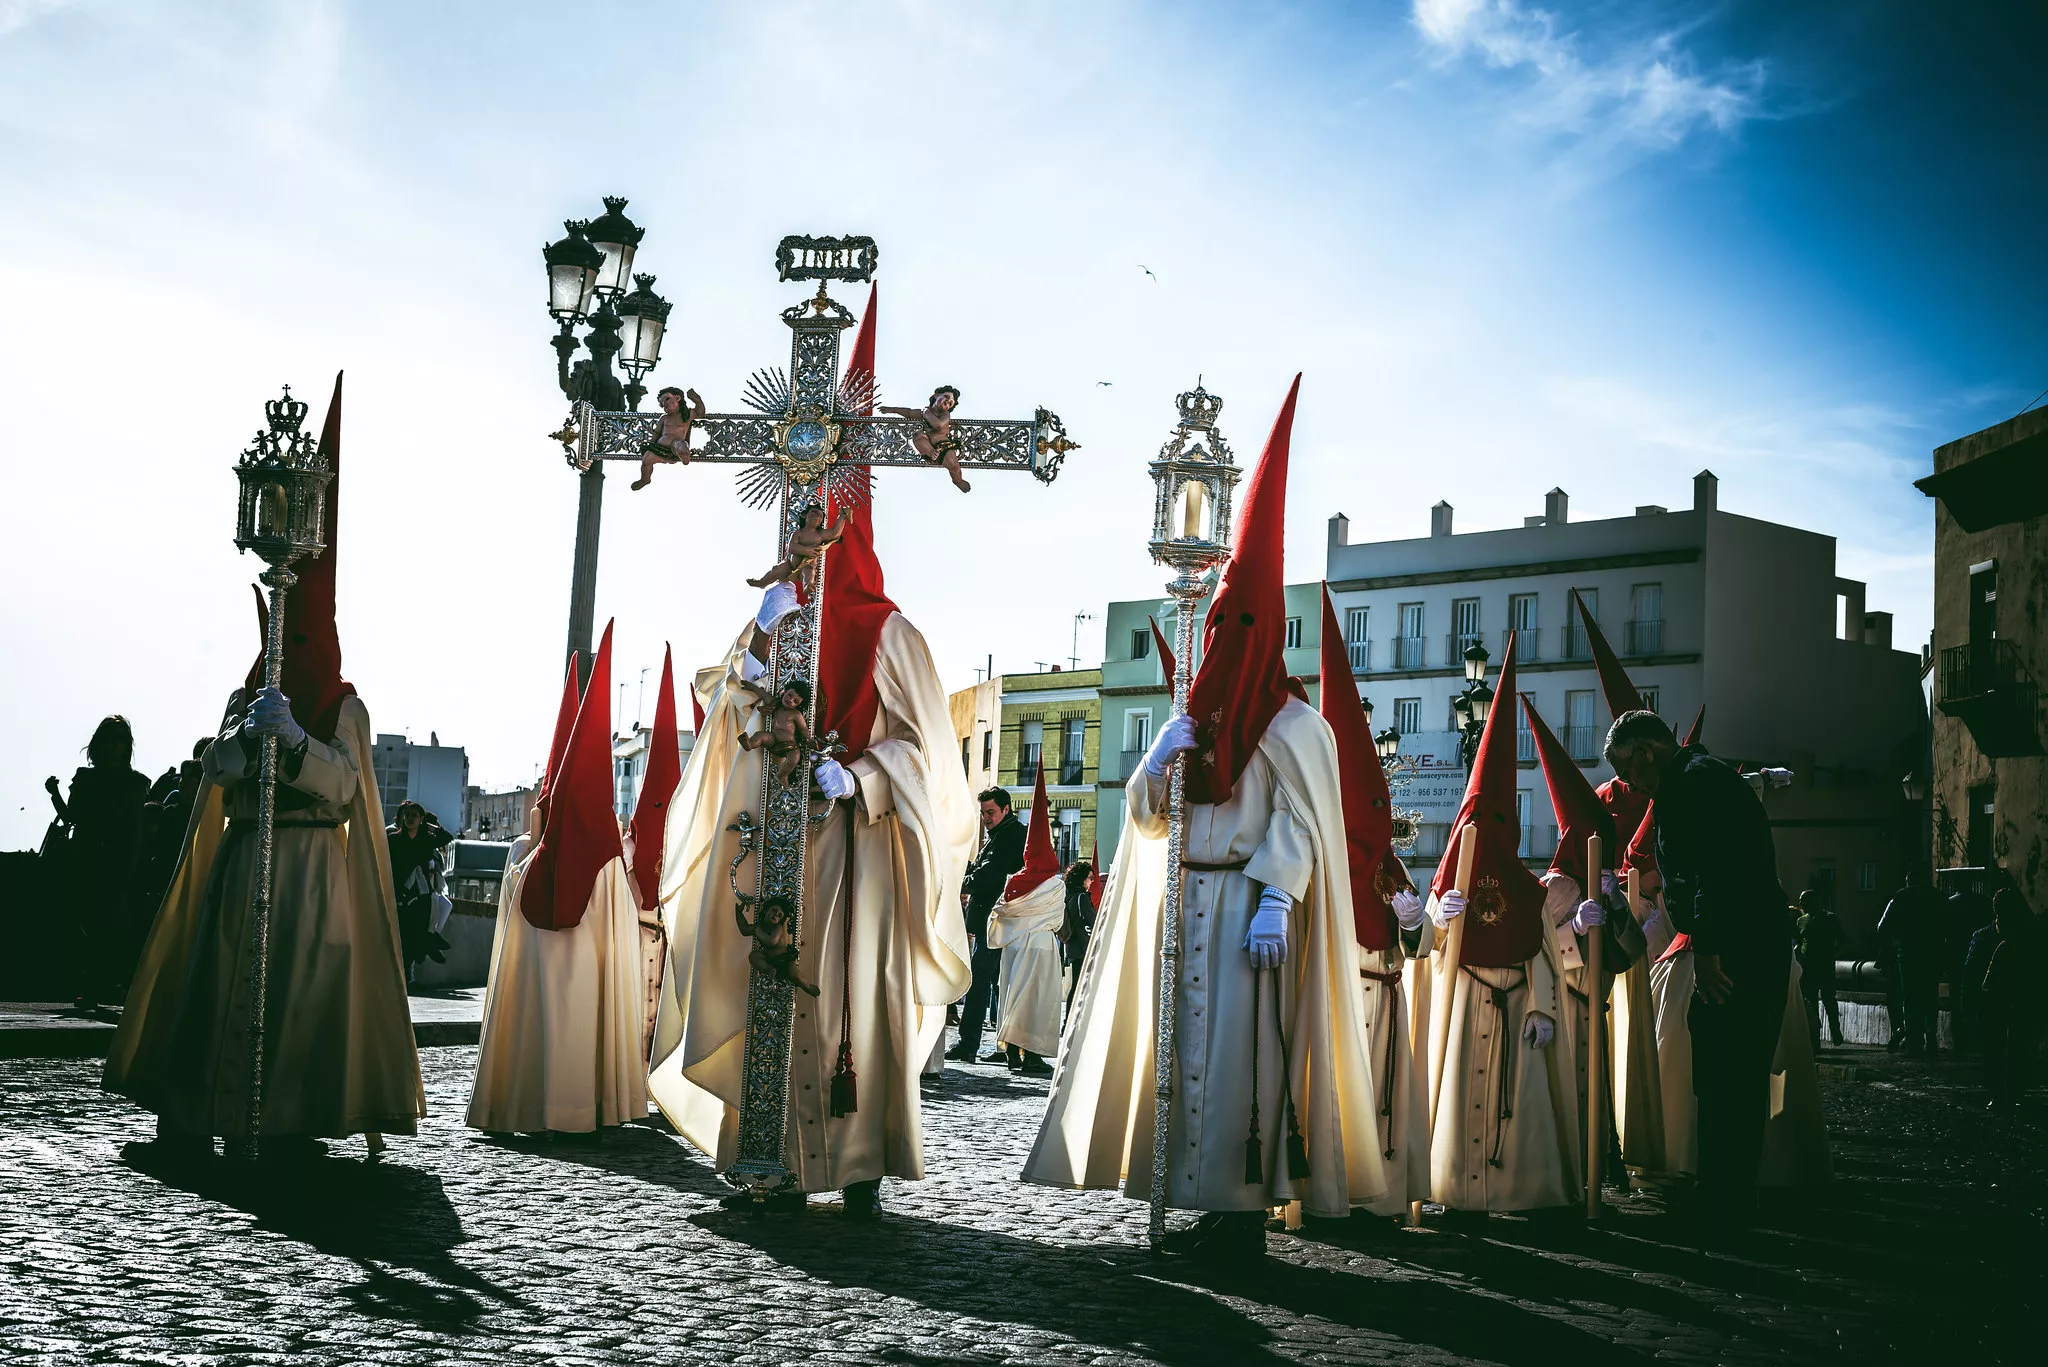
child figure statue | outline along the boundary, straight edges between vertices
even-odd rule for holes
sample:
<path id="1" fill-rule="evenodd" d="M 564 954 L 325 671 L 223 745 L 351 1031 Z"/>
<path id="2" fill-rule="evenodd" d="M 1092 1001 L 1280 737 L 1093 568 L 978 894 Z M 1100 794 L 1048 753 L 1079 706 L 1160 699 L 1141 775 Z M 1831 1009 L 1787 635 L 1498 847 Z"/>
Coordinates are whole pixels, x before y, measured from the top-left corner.
<path id="1" fill-rule="evenodd" d="M 785 681 L 773 694 L 753 684 L 742 684 L 764 703 L 763 730 L 740 740 L 741 749 L 750 751 L 763 748 L 776 760 L 778 781 L 787 784 L 795 768 L 813 742 L 804 714 L 810 700 L 810 687 L 807 681 L 793 678 Z"/>
<path id="2" fill-rule="evenodd" d="M 942 464 L 955 486 L 965 493 L 972 488 L 961 472 L 960 463 L 962 442 L 951 434 L 952 414 L 958 403 L 960 391 L 951 385 L 941 385 L 934 390 L 925 409 L 882 406 L 878 412 L 911 420 L 922 425 L 911 438 L 914 448 L 927 460 Z"/>
<path id="3" fill-rule="evenodd" d="M 694 389 L 685 390 L 671 386 L 658 391 L 657 399 L 663 413 L 658 435 L 641 446 L 642 457 L 640 478 L 629 487 L 636 491 L 650 484 L 653 467 L 658 463 L 689 463 L 689 445 L 693 422 L 706 416 L 705 404 Z"/>
<path id="4" fill-rule="evenodd" d="M 760 588 L 792 580 L 802 574 L 807 592 L 812 586 L 812 568 L 819 553 L 843 538 L 851 515 L 850 510 L 842 510 L 840 516 L 829 528 L 825 526 L 826 510 L 822 504 L 812 503 L 801 513 L 799 527 L 789 536 L 784 559 L 761 577 L 746 580 L 750 586 Z"/>

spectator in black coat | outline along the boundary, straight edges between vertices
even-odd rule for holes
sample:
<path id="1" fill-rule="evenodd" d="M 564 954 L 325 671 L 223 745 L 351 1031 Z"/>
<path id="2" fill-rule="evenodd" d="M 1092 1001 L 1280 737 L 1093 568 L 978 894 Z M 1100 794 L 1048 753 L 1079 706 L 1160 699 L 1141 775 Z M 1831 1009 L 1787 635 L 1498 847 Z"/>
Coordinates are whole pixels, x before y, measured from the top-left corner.
<path id="1" fill-rule="evenodd" d="M 1792 953 L 1787 901 L 1779 881 L 1769 822 L 1757 792 L 1734 768 L 1694 746 L 1680 747 L 1666 724 L 1652 712 L 1633 710 L 1614 720 L 1604 750 L 1618 777 L 1656 803 L 1657 853 L 1667 911 L 1676 927 L 1691 937 L 1697 986 L 1688 1016 L 1693 1048 L 1693 1084 L 1698 1103 L 1700 1213 L 1738 1226 L 1753 1217 L 1769 1094 L 1769 1077 L 1785 1012 Z"/>
<path id="2" fill-rule="evenodd" d="M 1026 830 L 1012 810 L 1010 794 L 1002 787 L 992 787 L 979 794 L 980 816 L 986 832 L 982 848 L 966 870 L 962 893 L 967 931 L 973 943 L 972 984 L 963 1004 L 959 1043 L 945 1055 L 949 1060 L 977 1062 L 980 1040 L 995 998 L 1002 951 L 986 946 L 988 914 L 1000 897 L 1007 879 L 1022 867 Z M 986 1062 L 1007 1062 L 999 1049 Z"/>

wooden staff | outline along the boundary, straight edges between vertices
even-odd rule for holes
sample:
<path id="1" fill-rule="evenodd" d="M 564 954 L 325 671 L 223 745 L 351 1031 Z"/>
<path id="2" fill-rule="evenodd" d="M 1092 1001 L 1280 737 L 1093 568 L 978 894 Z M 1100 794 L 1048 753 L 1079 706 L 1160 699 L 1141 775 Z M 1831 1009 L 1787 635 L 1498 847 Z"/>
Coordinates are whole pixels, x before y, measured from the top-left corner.
<path id="1" fill-rule="evenodd" d="M 1432 1001 L 1432 1051 L 1428 1063 L 1436 1078 L 1431 1097 L 1431 1119 L 1433 1131 L 1445 1071 L 1443 1061 L 1447 1049 L 1466 914 L 1462 913 L 1449 924 L 1441 951 L 1442 964 L 1438 971 L 1439 989 L 1444 995 L 1441 1011 Z M 1469 897 L 1478 842 L 1478 832 L 1474 823 L 1468 822 L 1457 831 L 1458 862 L 1453 888 L 1463 896 Z"/>
<path id="2" fill-rule="evenodd" d="M 1587 946 L 1586 959 L 1587 998 L 1589 1017 L 1587 1053 L 1587 1147 L 1585 1211 L 1588 1220 L 1597 1218 L 1601 1208 L 1601 1172 L 1604 1149 L 1606 1109 L 1604 1094 L 1606 1045 L 1602 1007 L 1607 995 L 1602 963 L 1605 926 L 1594 927 Z M 1597 834 L 1588 838 L 1586 864 L 1590 884 L 1586 894 L 1597 897 L 1600 887 L 1602 840 Z"/>

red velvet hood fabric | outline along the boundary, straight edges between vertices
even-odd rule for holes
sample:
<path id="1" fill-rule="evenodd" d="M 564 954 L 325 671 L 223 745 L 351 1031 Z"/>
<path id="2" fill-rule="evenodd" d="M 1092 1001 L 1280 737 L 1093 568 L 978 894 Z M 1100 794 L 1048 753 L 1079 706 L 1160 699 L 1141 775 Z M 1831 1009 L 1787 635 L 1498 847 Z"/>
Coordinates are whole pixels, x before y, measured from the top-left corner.
<path id="1" fill-rule="evenodd" d="M 1478 838 L 1460 962 L 1478 967 L 1507 967 L 1524 963 L 1540 951 L 1544 930 L 1540 916 L 1546 893 L 1541 882 L 1519 859 L 1520 827 L 1516 805 L 1517 753 L 1515 714 L 1515 645 L 1511 632 L 1494 704 L 1490 709 L 1460 809 L 1453 824 L 1454 833 L 1469 822 L 1474 830 L 1459 838 Z M 1431 891 L 1439 896 L 1453 887 L 1460 851 L 1455 845 L 1440 863 Z"/>
<path id="2" fill-rule="evenodd" d="M 1383 895 L 1377 886 L 1392 839 L 1391 794 L 1357 690 L 1335 612 L 1325 585 L 1320 653 L 1320 710 L 1335 739 L 1351 887 L 1354 926 L 1359 945 L 1372 950 L 1386 950 L 1394 944 L 1398 928 L 1389 903 L 1391 890 Z"/>
<path id="3" fill-rule="evenodd" d="M 1196 722 L 1198 748 L 1186 771 L 1186 796 L 1193 803 L 1219 804 L 1228 800 L 1271 720 L 1299 685 L 1292 685 L 1284 665 L 1285 611 L 1283 553 L 1289 449 L 1300 379 L 1297 373 L 1246 490 L 1233 552 L 1207 617 L 1201 661 L 1190 693 L 1189 712 Z"/>
<path id="4" fill-rule="evenodd" d="M 837 758 L 848 764 L 863 753 L 869 742 L 879 703 L 874 677 L 874 665 L 884 624 L 899 609 L 888 596 L 875 548 L 871 497 L 852 500 L 849 524 L 842 540 L 826 552 L 824 575 L 825 609 L 822 622 L 818 674 L 820 697 L 814 735 L 837 731 L 846 751 Z M 873 285 L 847 368 L 849 372 L 874 373 L 877 291 Z M 836 519 L 843 507 L 834 497 L 827 521 Z M 871 473 L 863 469 L 863 477 L 872 481 Z"/>
<path id="5" fill-rule="evenodd" d="M 681 770 L 671 651 L 665 644 L 664 661 L 647 762 L 631 825 L 634 852 L 631 874 L 641 909 L 653 910 L 657 905 L 669 804 L 680 782 Z"/>
<path id="6" fill-rule="evenodd" d="M 357 692 L 341 675 L 341 653 L 336 622 L 336 574 L 341 473 L 340 444 L 343 376 L 338 372 L 319 443 L 334 475 L 326 494 L 324 552 L 295 566 L 297 581 L 286 597 L 281 690 L 291 703 L 291 713 L 302 728 L 325 743 L 334 741 L 341 701 Z M 250 694 L 263 685 L 264 675 L 261 642 L 259 652 L 244 684 Z"/>
<path id="7" fill-rule="evenodd" d="M 1642 706 L 1641 698 L 1597 624 L 1574 589 L 1571 593 L 1571 600 L 1586 631 L 1602 687 L 1611 715 L 1617 718 L 1629 711 L 1640 710 Z"/>
<path id="8" fill-rule="evenodd" d="M 558 771 L 550 773 L 543 834 L 531 860 L 520 894 L 521 915 L 534 927 L 550 930 L 574 928 L 584 917 L 597 875 L 610 860 L 623 856 L 622 842 L 614 805 L 610 695 L 612 624 L 608 623 Z"/>
<path id="9" fill-rule="evenodd" d="M 1617 867 L 1623 852 L 1617 847 L 1615 821 L 1588 779 L 1525 695 L 1519 701 L 1528 718 L 1558 824 L 1559 840 L 1550 868 L 1573 878 L 1588 897 L 1592 895 L 1597 883 L 1589 878 L 1586 866 L 1586 842 L 1593 834 L 1602 837 L 1604 868 Z"/>
<path id="10" fill-rule="evenodd" d="M 1022 867 L 1005 882 L 1004 900 L 1017 901 L 1035 891 L 1050 879 L 1059 877 L 1061 872 L 1050 834 L 1050 815 L 1042 755 L 1037 770 Z"/>

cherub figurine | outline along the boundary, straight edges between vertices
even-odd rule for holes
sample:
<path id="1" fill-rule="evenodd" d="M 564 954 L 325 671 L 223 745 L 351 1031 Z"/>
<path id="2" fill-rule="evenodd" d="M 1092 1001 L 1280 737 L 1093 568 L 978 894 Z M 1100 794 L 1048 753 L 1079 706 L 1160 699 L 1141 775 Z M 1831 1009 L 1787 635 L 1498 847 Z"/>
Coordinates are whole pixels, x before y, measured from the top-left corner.
<path id="1" fill-rule="evenodd" d="M 850 518 L 850 510 L 844 510 L 830 527 L 825 526 L 826 510 L 822 504 L 812 502 L 801 515 L 799 527 L 790 535 L 784 559 L 763 576 L 746 580 L 750 586 L 760 588 L 804 576 L 805 587 L 809 587 L 812 566 L 818 554 L 843 538 Z"/>
<path id="2" fill-rule="evenodd" d="M 783 896 L 770 896 L 759 903 L 757 916 L 749 923 L 743 904 L 735 904 L 735 914 L 741 933 L 752 937 L 756 943 L 749 955 L 749 962 L 754 969 L 788 983 L 814 998 L 819 996 L 819 988 L 801 977 L 797 965 L 799 950 L 789 926 L 795 909 Z"/>
<path id="3" fill-rule="evenodd" d="M 741 684 L 761 699 L 764 705 L 764 729 L 740 741 L 742 750 L 766 749 L 777 762 L 778 782 L 786 784 L 812 741 L 804 713 L 810 701 L 810 687 L 807 681 L 793 678 L 786 681 L 772 694 L 754 684 Z"/>
<path id="4" fill-rule="evenodd" d="M 934 390 L 925 409 L 882 406 L 880 412 L 921 423 L 923 428 L 912 436 L 913 447 L 926 459 L 943 465 L 955 486 L 965 493 L 972 488 L 960 470 L 962 442 L 951 434 L 951 419 L 960 397 L 960 390 L 950 385 L 941 385 Z"/>
<path id="5" fill-rule="evenodd" d="M 671 386 L 662 389 L 657 396 L 663 415 L 658 434 L 654 439 L 642 444 L 641 476 L 630 486 L 635 491 L 650 484 L 653 467 L 658 463 L 689 463 L 689 445 L 693 422 L 706 416 L 705 405 L 695 389 L 686 390 Z"/>

